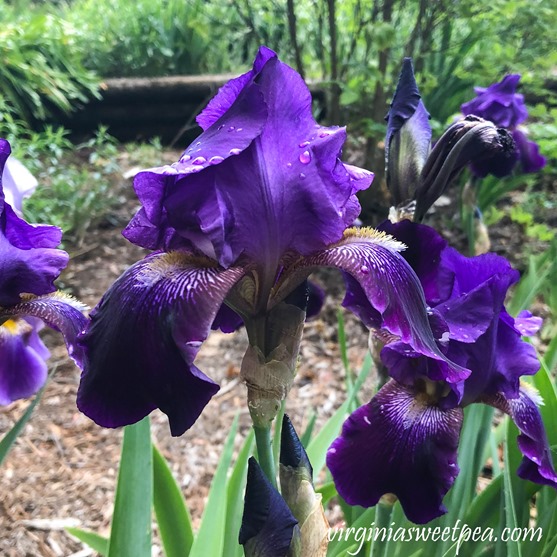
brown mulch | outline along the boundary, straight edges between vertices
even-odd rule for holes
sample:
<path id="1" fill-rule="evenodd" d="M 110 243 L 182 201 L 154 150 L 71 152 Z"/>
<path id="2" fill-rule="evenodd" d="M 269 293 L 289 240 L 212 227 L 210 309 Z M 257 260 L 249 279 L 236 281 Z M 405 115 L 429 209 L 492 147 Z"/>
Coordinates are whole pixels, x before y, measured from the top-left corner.
<path id="1" fill-rule="evenodd" d="M 80 372 L 67 357 L 59 335 L 47 330 L 45 337 L 52 353 L 50 366 L 56 370 L 32 418 L 0 469 L 0 555 L 7 557 L 85 557 L 96 554 L 66 533 L 64 527 L 75 526 L 108 535 L 115 489 L 122 431 L 100 428 L 76 409 L 75 401 Z M 240 364 L 247 342 L 245 331 L 228 335 L 213 331 L 200 352 L 195 364 L 221 385 L 221 390 L 213 399 L 193 427 L 178 439 L 170 436 L 166 416 L 157 411 L 152 414 L 152 435 L 158 447 L 169 461 L 175 477 L 183 490 L 195 523 L 199 523 L 210 484 L 226 436 L 234 416 L 240 412 L 240 426 L 236 441 L 236 451 L 250 428 L 245 388 L 238 378 Z M 341 276 L 333 271 L 322 271 L 315 279 L 330 292 L 321 316 L 306 325 L 299 370 L 287 404 L 287 411 L 299 432 L 303 431 L 313 410 L 317 413 L 317 429 L 345 399 L 345 379 L 339 351 L 336 314 L 343 292 Z M 128 266 L 143 256 L 144 251 L 129 244 L 119 233 L 138 206 L 128 181 L 118 185 L 129 193 L 127 202 L 116 209 L 107 222 L 100 223 L 87 237 L 83 246 L 69 249 L 73 259 L 60 280 L 61 286 L 92 307 L 111 284 Z M 354 370 L 360 369 L 367 350 L 367 331 L 352 315 L 345 314 L 349 358 Z M 0 409 L 0 437 L 6 432 L 24 412 L 30 401 L 19 401 Z M 155 536 L 153 555 L 163 555 Z M 170 153 L 167 158 L 174 161 L 175 153 Z"/>

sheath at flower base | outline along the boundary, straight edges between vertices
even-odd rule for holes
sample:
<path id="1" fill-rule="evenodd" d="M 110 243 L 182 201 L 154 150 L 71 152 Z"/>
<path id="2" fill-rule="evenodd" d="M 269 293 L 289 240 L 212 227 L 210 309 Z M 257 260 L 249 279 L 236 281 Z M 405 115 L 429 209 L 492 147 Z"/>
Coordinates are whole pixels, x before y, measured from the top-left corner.
<path id="1" fill-rule="evenodd" d="M 16 215 L 11 206 L 5 201 L 3 179 L 0 183 L 0 406 L 18 399 L 32 396 L 45 382 L 47 371 L 46 360 L 50 354 L 37 334 L 42 325 L 41 321 L 63 334 L 70 355 L 79 365 L 82 351 L 76 344 L 77 335 L 84 328 L 86 320 L 82 313 L 84 306 L 71 298 L 55 292 L 54 281 L 68 262 L 68 255 L 55 247 L 60 243 L 61 232 L 56 226 L 32 226 Z M 11 151 L 9 143 L 0 138 L 0 176 L 5 176 L 4 168 Z"/>
<path id="2" fill-rule="evenodd" d="M 491 85 L 487 88 L 475 87 L 476 98 L 462 105 L 461 112 L 465 115 L 475 115 L 491 121 L 497 126 L 510 129 L 516 146 L 517 158 L 520 162 L 523 173 L 532 173 L 541 170 L 545 165 L 547 161 L 539 152 L 539 147 L 535 142 L 527 140 L 527 135 L 520 125 L 527 119 L 528 114 L 523 95 L 515 92 L 521 77 L 521 74 L 509 74 L 504 77 L 502 81 Z M 486 175 L 482 170 L 474 167 L 474 172 L 481 177 Z"/>
<path id="3" fill-rule="evenodd" d="M 341 435 L 328 450 L 327 461 L 339 492 L 348 503 L 367 507 L 375 505 L 384 493 L 394 493 L 399 499 L 407 517 L 417 523 L 426 523 L 447 511 L 441 502 L 458 474 L 457 450 L 463 415 L 462 408 L 473 403 L 489 404 L 509 414 L 519 429 L 518 445 L 524 456 L 518 471 L 520 477 L 557 488 L 557 479 L 538 406 L 540 399 L 534 388 L 521 381 L 521 376 L 535 374 L 539 367 L 534 348 L 520 337 L 535 334 L 542 321 L 525 311 L 514 319 L 504 308 L 504 299 L 509 287 L 518 280 L 518 275 L 504 258 L 491 254 L 468 258 L 451 248 L 432 228 L 405 220 L 397 224 L 386 223 L 382 228 L 409 246 L 405 256 L 420 278 L 445 352 L 450 359 L 472 371 L 466 379 L 456 381 L 446 375 L 436 362 L 415 352 L 408 344 L 395 340 L 384 347 L 381 355 L 391 377 L 390 381 L 365 405 L 354 412 L 345 423 Z M 351 301 L 362 315 L 367 312 L 362 296 Z"/>
<path id="4" fill-rule="evenodd" d="M 258 53 L 252 70 L 226 84 L 197 119 L 204 131 L 173 165 L 143 171 L 135 177 L 135 189 L 143 206 L 124 231 L 125 238 L 155 252 L 132 266 L 113 285 L 96 308 L 82 342 L 87 354 L 78 395 L 78 407 L 101 426 L 116 427 L 138 421 L 157 407 L 168 415 L 172 435 L 182 435 L 193 423 L 219 387 L 192 363 L 223 302 L 241 316 L 248 332 L 249 346 L 242 364 L 242 375 L 248 387 L 248 401 L 255 426 L 268 427 L 293 380 L 306 306 L 304 282 L 317 266 L 335 266 L 353 275 L 374 307 L 378 323 L 403 338 L 418 351 L 443 360 L 426 318 L 424 298 L 418 279 L 398 252 L 402 245 L 375 231 L 348 229 L 360 210 L 355 193 L 371 184 L 372 173 L 342 163 L 339 158 L 346 135 L 344 128 L 319 126 L 312 117 L 310 93 L 300 76 L 264 46 Z"/>

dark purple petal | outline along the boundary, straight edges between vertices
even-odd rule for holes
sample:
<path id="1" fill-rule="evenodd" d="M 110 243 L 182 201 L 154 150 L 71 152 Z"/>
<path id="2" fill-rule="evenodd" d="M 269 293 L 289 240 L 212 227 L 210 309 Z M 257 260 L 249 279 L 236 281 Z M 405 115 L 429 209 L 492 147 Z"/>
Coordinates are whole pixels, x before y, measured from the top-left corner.
<path id="1" fill-rule="evenodd" d="M 520 431 L 517 441 L 520 449 L 524 457 L 517 471 L 519 477 L 544 485 L 548 485 L 557 489 L 557 475 L 553 466 L 551 452 L 544 427 L 538 407 L 542 402 L 536 390 L 528 384 L 522 384 L 517 398 L 507 399 L 504 395 L 500 394 L 484 399 L 483 401 L 509 414 Z"/>
<path id="2" fill-rule="evenodd" d="M 295 271 L 310 267 L 329 266 L 338 268 L 352 276 L 359 284 L 360 289 L 355 293 L 349 290 L 343 304 L 358 315 L 364 322 L 372 326 L 385 328 L 391 333 L 398 336 L 418 352 L 438 360 L 447 361 L 437 345 L 428 321 L 424 294 L 418 278 L 398 251 L 404 247 L 388 236 L 370 229 L 353 230 L 345 233 L 345 239 L 340 243 L 306 258 L 297 263 Z M 455 382 L 466 377 L 469 371 L 449 363 L 447 373 L 450 381 Z M 381 316 L 381 322 L 377 323 L 378 312 Z M 362 299 L 361 293 L 365 294 L 366 302 Z M 348 281 L 349 288 L 353 282 Z"/>
<path id="3" fill-rule="evenodd" d="M 541 327 L 543 323 L 543 319 L 539 317 L 534 316 L 530 311 L 522 310 L 514 320 L 514 326 L 515 330 L 523 336 L 531 336 L 537 333 Z"/>
<path id="4" fill-rule="evenodd" d="M 466 115 L 475 115 L 491 121 L 497 126 L 509 128 L 513 128 L 522 122 L 527 119 L 528 113 L 524 101 L 523 95 L 516 93 L 516 88 L 521 78 L 520 74 L 511 74 L 504 77 L 502 81 L 494 84 L 486 88 L 475 88 L 477 97 L 461 106 L 462 113 Z"/>
<path id="5" fill-rule="evenodd" d="M 32 319 L 24 319 L 16 318 L 5 321 L 0 326 L 0 405 L 6 405 L 18 399 L 29 397 L 38 391 L 46 381 L 47 373 L 47 366 L 45 360 L 51 355 L 40 339 L 37 332 L 42 324 Z"/>
<path id="6" fill-rule="evenodd" d="M 312 281 L 308 281 L 307 285 L 308 287 L 308 299 L 306 311 L 306 320 L 315 317 L 320 313 L 323 306 L 326 295 L 325 291 L 317 284 Z"/>
<path id="7" fill-rule="evenodd" d="M 447 241 L 432 227 L 416 223 L 407 219 L 395 224 L 385 220 L 377 229 L 391 235 L 408 247 L 400 253 L 410 265 L 421 282 L 428 305 L 433 306 L 442 301 L 439 291 L 437 278 L 442 252 L 448 245 Z"/>
<path id="8" fill-rule="evenodd" d="M 515 130 L 512 135 L 519 153 L 519 158 L 523 173 L 532 173 L 537 172 L 543 168 L 546 164 L 547 160 L 539 151 L 539 147 L 537 143 L 528 140 L 526 135 L 521 130 Z"/>
<path id="9" fill-rule="evenodd" d="M 205 109 L 197 116 L 196 121 L 203 130 L 206 130 L 221 118 L 230 108 L 246 86 L 261 70 L 267 61 L 272 58 L 276 58 L 276 53 L 264 46 L 261 46 L 258 52 L 251 70 L 240 76 L 227 82 L 224 86 L 220 88 L 218 94 L 210 101 Z"/>
<path id="10" fill-rule="evenodd" d="M 373 397 L 371 401 L 354 412 L 344 424 L 341 435 L 333 443 L 327 454 L 327 463 L 339 493 L 349 504 L 369 507 L 377 504 L 381 496 L 387 493 L 394 493 L 399 499 L 407 517 L 415 523 L 425 523 L 447 512 L 441 501 L 454 482 L 459 470 L 457 463 L 457 449 L 462 420 L 462 409 L 444 411 L 413 391 L 391 380 Z"/>
<path id="11" fill-rule="evenodd" d="M 155 254 L 133 265 L 115 282 L 92 313 L 90 325 L 81 339 L 86 355 L 78 396 L 78 408 L 101 426 L 116 427 L 136 422 L 158 407 L 168 415 L 172 434 L 180 435 L 193 424 L 206 404 L 218 389 L 217 385 L 192 364 L 200 346 L 207 336 L 216 314 L 229 290 L 245 272 L 241 269 L 233 268 L 223 271 L 214 266 L 212 262 L 183 253 L 172 252 L 167 254 Z"/>
<path id="12" fill-rule="evenodd" d="M 0 229 L 0 306 L 8 306 L 18 303 L 21 295 L 27 293 L 39 295 L 46 294 L 54 291 L 55 287 L 53 283 L 60 273 L 67 265 L 69 258 L 67 253 L 61 250 L 46 248 L 19 248 L 4 235 Z M 0 218 L 0 222 L 12 217 L 18 218 L 8 205 L 4 205 L 4 213 Z"/>
<path id="13" fill-rule="evenodd" d="M 244 324 L 242 317 L 225 303 L 222 304 L 217 313 L 211 326 L 211 329 L 216 330 L 220 330 L 225 333 L 231 333 L 241 328 Z"/>
<path id="14" fill-rule="evenodd" d="M 83 314 L 87 307 L 70 296 L 57 292 L 40 297 L 26 296 L 19 304 L 6 308 L 0 308 L 0 316 L 27 316 L 38 318 L 50 327 L 62 334 L 70 356 L 79 367 L 83 364 L 84 355 L 82 347 L 78 345 L 78 336 L 84 329 L 87 323 L 87 319 Z"/>
<path id="15" fill-rule="evenodd" d="M 284 413 L 281 432 L 280 461 L 281 465 L 295 469 L 304 469 L 304 477 L 313 482 L 313 469 L 306 452 L 298 436 L 288 415 Z"/>
<path id="16" fill-rule="evenodd" d="M 322 128 L 313 120 L 310 93 L 300 76 L 267 51 L 261 51 L 253 70 L 224 90 L 203 120 L 206 131 L 185 152 L 180 162 L 174 165 L 142 172 L 136 178 L 135 187 L 144 209 L 134 218 L 124 233 L 128 239 L 152 249 L 168 249 L 170 245 L 200 252 L 228 267 L 243 256 L 274 274 L 283 255 L 288 251 L 308 254 L 340 239 L 343 231 L 357 216 L 360 208 L 354 193 L 370 184 L 372 173 L 346 166 L 338 159 L 346 136 L 344 128 Z"/>
<path id="17" fill-rule="evenodd" d="M 422 102 L 414 76 L 411 58 L 405 58 L 395 94 L 389 111 L 387 115 L 387 132 L 385 146 L 385 151 L 387 175 L 387 185 L 392 196 L 394 205 L 398 205 L 414 198 L 414 193 L 421 171 L 429 152 L 432 132 L 429 122 L 430 117 Z"/>
<path id="18" fill-rule="evenodd" d="M 282 497 L 265 476 L 256 460 L 251 456 L 248 465 L 248 474 L 242 523 L 239 535 L 239 544 L 244 545 L 245 557 L 287 557 L 298 522 L 293 515 Z"/>

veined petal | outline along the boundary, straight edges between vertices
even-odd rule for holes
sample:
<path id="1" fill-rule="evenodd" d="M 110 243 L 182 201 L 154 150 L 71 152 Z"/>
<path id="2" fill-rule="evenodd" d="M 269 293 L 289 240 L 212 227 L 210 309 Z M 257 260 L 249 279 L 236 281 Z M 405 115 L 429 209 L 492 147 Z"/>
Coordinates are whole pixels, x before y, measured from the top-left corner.
<path id="1" fill-rule="evenodd" d="M 36 188 L 38 184 L 37 180 L 21 162 L 13 157 L 9 157 L 6 162 L 1 179 L 5 200 L 20 217 L 22 213 L 22 204 L 24 198 L 31 195 Z"/>
<path id="2" fill-rule="evenodd" d="M 286 557 L 291 546 L 298 522 L 292 514 L 285 501 L 265 476 L 256 460 L 252 456 L 249 460 L 244 509 L 239 537 L 239 543 L 244 546 L 245 556 L 250 557 Z"/>
<path id="3" fill-rule="evenodd" d="M 23 319 L 17 318 L 4 321 L 0 326 L 0 405 L 6 405 L 18 399 L 29 397 L 39 390 L 45 382 L 47 375 L 47 366 L 45 360 L 51 355 L 37 334 L 42 324 L 34 319 Z"/>
<path id="4" fill-rule="evenodd" d="M 21 302 L 13 306 L 7 307 L 0 307 L 0 317 L 5 316 L 27 316 L 37 318 L 53 329 L 60 332 L 63 336 L 70 356 L 79 367 L 83 364 L 83 351 L 77 342 L 77 338 L 86 326 L 87 319 L 82 313 L 87 309 L 85 305 L 68 295 L 58 292 L 41 296 L 24 296 Z"/>
<path id="5" fill-rule="evenodd" d="M 365 297 L 347 292 L 344 305 L 353 311 L 368 325 L 385 328 L 391 333 L 398 336 L 418 352 L 437 360 L 448 361 L 437 345 L 428 321 L 426 304 L 423 291 L 417 276 L 399 252 L 404 246 L 389 236 L 371 229 L 351 229 L 346 231 L 344 240 L 297 262 L 287 273 L 290 276 L 303 273 L 314 267 L 323 266 L 336 267 L 349 274 L 358 284 Z M 455 382 L 466 377 L 469 371 L 448 362 L 451 370 L 451 380 Z M 376 319 L 380 314 L 380 322 Z"/>
<path id="6" fill-rule="evenodd" d="M 551 452 L 538 406 L 543 403 L 539 394 L 531 385 L 522 382 L 518 397 L 511 399 L 507 398 L 501 393 L 493 396 L 484 398 L 483 402 L 492 405 L 506 413 L 511 417 L 520 431 L 518 438 L 518 445 L 524 457 L 517 471 L 519 477 L 544 485 L 549 485 L 557 489 L 557 475 L 553 465 Z"/>
<path id="7" fill-rule="evenodd" d="M 446 509 L 442 503 L 443 498 L 454 482 L 459 470 L 457 463 L 457 449 L 462 420 L 462 410 L 458 408 L 445 411 L 427 401 L 422 395 L 391 380 L 365 405 L 356 410 L 344 424 L 340 437 L 334 441 L 327 454 L 327 464 L 333 476 L 338 492 L 349 504 L 367 507 L 375 505 L 383 494 L 393 493 L 398 497 L 407 517 L 415 523 L 425 523 L 445 513 Z"/>
<path id="8" fill-rule="evenodd" d="M 179 252 L 152 255 L 130 267 L 112 286 L 92 313 L 90 325 L 81 339 L 86 355 L 78 396 L 78 408 L 101 426 L 116 427 L 136 422 L 158 407 L 168 415 L 172 434 L 180 435 L 193 424 L 206 404 L 218 389 L 217 385 L 192 364 L 200 346 L 207 336 L 216 314 L 231 287 L 243 276 L 245 270 L 238 268 L 220 270 L 213 262 Z"/>

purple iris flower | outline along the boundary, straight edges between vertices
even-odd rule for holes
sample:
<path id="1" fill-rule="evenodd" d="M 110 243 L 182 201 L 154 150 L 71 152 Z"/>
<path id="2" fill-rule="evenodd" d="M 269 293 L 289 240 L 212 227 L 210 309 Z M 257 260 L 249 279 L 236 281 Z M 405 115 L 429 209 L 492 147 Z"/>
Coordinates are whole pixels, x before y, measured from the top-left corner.
<path id="1" fill-rule="evenodd" d="M 450 377 L 439 363 L 418 353 L 406 342 L 394 339 L 383 348 L 381 357 L 392 378 L 368 403 L 355 411 L 344 424 L 342 432 L 328 451 L 327 463 L 340 493 L 348 503 L 367 507 L 375 505 L 384 493 L 394 493 L 399 499 L 407 517 L 417 523 L 425 523 L 447 512 L 441 501 L 458 475 L 457 452 L 464 407 L 473 403 L 489 404 L 509 414 L 519 429 L 518 445 L 524 456 L 518 471 L 520 477 L 557 488 L 557 477 L 538 407 L 540 399 L 534 388 L 520 380 L 522 376 L 535 374 L 539 367 L 534 348 L 520 337 L 535 334 L 542 321 L 525 311 L 515 318 L 505 311 L 504 300 L 509 287 L 520 277 L 504 258 L 491 254 L 468 258 L 451 248 L 432 228 L 405 220 L 397 224 L 387 223 L 381 227 L 408 246 L 405 256 L 416 272 L 423 286 L 436 335 L 447 357 L 469 370 L 469 375 L 461 379 Z M 352 299 L 362 313 L 366 311 L 365 299 Z"/>
<path id="2" fill-rule="evenodd" d="M 461 106 L 462 113 L 466 115 L 475 115 L 491 121 L 497 126 L 508 128 L 512 133 L 516 146 L 516 159 L 520 161 L 523 173 L 537 172 L 546 165 L 546 159 L 539 152 L 539 146 L 534 142 L 528 140 L 526 134 L 518 126 L 527 119 L 528 114 L 523 95 L 515 92 L 521 78 L 521 74 L 509 74 L 504 77 L 502 81 L 491 85 L 487 88 L 475 87 L 476 97 Z M 480 169 L 473 169 L 481 177 L 487 175 Z"/>
<path id="3" fill-rule="evenodd" d="M 82 349 L 76 345 L 77 336 L 86 323 L 86 318 L 82 315 L 83 306 L 69 297 L 55 292 L 54 281 L 67 264 L 68 256 L 65 252 L 56 248 L 61 238 L 61 232 L 57 227 L 42 225 L 32 226 L 19 217 L 6 201 L 2 181 L 0 181 L 0 404 L 6 404 L 16 399 L 30 396 L 42 386 L 46 377 L 46 367 L 45 360 L 48 356 L 48 351 L 37 335 L 40 320 L 63 334 L 70 354 L 77 363 L 81 362 Z M 9 143 L 0 138 L 0 176 L 4 176 L 5 165 L 11 151 Z"/>
<path id="4" fill-rule="evenodd" d="M 197 353 L 215 320 L 229 331 L 238 325 L 238 315 L 246 326 L 250 345 L 242 365 L 249 394 L 273 391 L 279 399 L 285 396 L 295 373 L 297 353 L 307 306 L 306 278 L 318 266 L 334 266 L 350 274 L 376 311 L 376 323 L 398 335 L 419 352 L 444 360 L 435 342 L 425 314 L 425 303 L 418 279 L 398 251 L 403 246 L 384 235 L 368 229 L 349 229 L 360 209 L 355 193 L 369 186 L 373 174 L 346 164 L 339 159 L 346 136 L 345 128 L 320 126 L 313 120 L 310 94 L 301 77 L 268 49 L 261 46 L 251 70 L 226 84 L 197 119 L 204 132 L 188 147 L 176 164 L 142 171 L 135 177 L 135 190 L 143 206 L 123 232 L 131 242 L 155 251 L 126 271 L 107 292 L 91 316 L 91 322 L 82 340 L 87 355 L 78 395 L 78 407 L 101 426 L 115 427 L 133 423 L 157 408 L 168 414 L 172 435 L 180 435 L 191 426 L 219 387 L 193 364 Z M 274 367 L 275 385 L 260 384 L 259 366 Z"/>
<path id="5" fill-rule="evenodd" d="M 450 126 L 431 148 L 431 127 L 429 123 L 429 115 L 421 99 L 414 75 L 411 58 L 405 58 L 398 84 L 387 117 L 387 130 L 385 146 L 387 184 L 393 200 L 394 207 L 392 211 L 393 219 L 398 220 L 409 217 L 420 222 L 428 210 L 471 161 L 484 176 L 489 173 L 499 176 L 508 174 L 516 162 L 515 144 L 509 132 L 477 116 L 468 116 Z"/>

